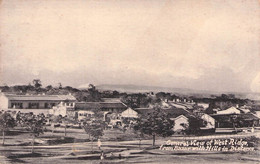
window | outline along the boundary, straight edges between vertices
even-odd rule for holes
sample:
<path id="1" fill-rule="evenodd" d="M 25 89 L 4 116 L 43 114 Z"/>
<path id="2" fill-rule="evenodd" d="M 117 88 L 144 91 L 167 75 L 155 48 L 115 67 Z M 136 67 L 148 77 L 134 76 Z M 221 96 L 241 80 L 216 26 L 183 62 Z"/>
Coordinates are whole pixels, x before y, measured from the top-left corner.
<path id="1" fill-rule="evenodd" d="M 22 109 L 23 107 L 23 103 L 11 103 L 11 108 Z"/>
<path id="2" fill-rule="evenodd" d="M 39 107 L 39 103 L 29 103 L 29 108 L 32 109 L 38 109 Z"/>
<path id="3" fill-rule="evenodd" d="M 47 108 L 49 108 L 49 103 L 45 103 L 44 107 Z"/>

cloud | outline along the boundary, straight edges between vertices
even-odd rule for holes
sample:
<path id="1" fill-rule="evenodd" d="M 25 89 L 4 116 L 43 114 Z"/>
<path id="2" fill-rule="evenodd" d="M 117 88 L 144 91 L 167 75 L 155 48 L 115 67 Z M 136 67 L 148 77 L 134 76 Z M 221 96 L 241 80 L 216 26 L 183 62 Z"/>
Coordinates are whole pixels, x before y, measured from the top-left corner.
<path id="1" fill-rule="evenodd" d="M 27 82 L 34 78 L 40 78 L 47 82 L 53 83 L 62 82 L 69 85 L 77 86 L 90 82 L 97 83 L 161 85 L 177 87 L 197 88 L 224 91 L 255 91 L 257 75 L 260 71 L 259 52 L 259 6 L 257 1 L 242 1 L 232 0 L 223 2 L 211 1 L 137 1 L 78 1 L 66 0 L 62 2 L 58 1 L 14 1 L 4 1 L 1 6 L 0 20 L 1 30 L 1 75 L 1 81 L 9 83 Z"/>

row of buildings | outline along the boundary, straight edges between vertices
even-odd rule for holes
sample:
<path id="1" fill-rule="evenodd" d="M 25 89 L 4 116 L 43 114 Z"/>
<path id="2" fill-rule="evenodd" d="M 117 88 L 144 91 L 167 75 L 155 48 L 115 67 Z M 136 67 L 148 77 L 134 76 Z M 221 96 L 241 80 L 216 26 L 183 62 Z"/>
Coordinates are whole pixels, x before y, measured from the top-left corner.
<path id="1" fill-rule="evenodd" d="M 130 118 L 134 119 L 147 114 L 153 110 L 150 108 L 137 108 L 133 109 L 128 107 L 118 99 L 102 99 L 102 102 L 78 102 L 74 96 L 70 95 L 21 95 L 7 94 L 1 93 L 0 98 L 0 109 L 2 110 L 19 112 L 18 111 L 25 113 L 32 112 L 36 114 L 43 113 L 46 115 L 50 114 L 53 115 L 58 115 L 72 117 L 78 119 L 79 121 L 84 119 L 93 115 L 95 110 L 101 111 L 103 112 L 104 120 L 108 122 L 113 125 L 122 125 L 123 119 L 126 118 Z M 192 101 L 186 101 L 182 102 L 177 100 L 170 102 L 162 102 L 163 109 L 171 118 L 175 122 L 174 131 L 181 131 L 185 129 L 189 124 L 189 120 L 198 117 L 204 122 L 200 129 L 232 128 L 234 125 L 234 123 L 239 124 L 240 123 L 233 120 L 242 120 L 246 126 L 255 126 L 259 125 L 259 117 L 244 109 L 244 110 L 233 107 L 229 108 L 225 110 L 220 110 L 216 109 L 216 112 L 212 114 L 207 114 L 204 112 L 200 112 L 195 114 L 191 109 L 195 103 Z M 207 106 L 207 104 L 196 104 L 205 109 Z"/>

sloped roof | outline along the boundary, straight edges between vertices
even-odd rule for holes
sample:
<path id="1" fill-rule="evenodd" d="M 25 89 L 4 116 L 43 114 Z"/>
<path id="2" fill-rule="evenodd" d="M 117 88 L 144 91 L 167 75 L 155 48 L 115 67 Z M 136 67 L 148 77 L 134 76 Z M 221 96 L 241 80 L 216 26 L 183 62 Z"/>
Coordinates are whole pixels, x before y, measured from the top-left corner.
<path id="1" fill-rule="evenodd" d="M 181 115 L 184 115 L 186 117 L 193 117 L 193 114 L 188 111 L 188 110 L 180 108 L 167 108 L 169 109 L 164 109 L 164 110 L 170 117 L 175 118 Z"/>
<path id="2" fill-rule="evenodd" d="M 75 108 L 76 110 L 81 109 L 87 110 L 94 109 L 100 109 L 101 107 L 100 103 L 98 102 L 76 102 L 75 104 Z"/>
<path id="3" fill-rule="evenodd" d="M 120 102 L 76 102 L 75 105 L 75 109 L 83 109 L 87 110 L 92 109 L 127 109 L 127 106 L 124 104 Z"/>
<path id="4" fill-rule="evenodd" d="M 109 108 L 107 109 L 111 108 L 115 109 L 119 108 L 117 109 L 121 108 L 119 109 L 124 108 L 126 109 L 127 107 L 124 103 L 120 102 L 100 102 L 101 108 Z"/>
<path id="5" fill-rule="evenodd" d="M 137 118 L 138 117 L 138 113 L 134 110 L 130 108 L 127 109 L 121 113 L 121 116 L 124 117 L 128 117 Z"/>
<path id="6" fill-rule="evenodd" d="M 66 101 L 64 100 L 76 101 L 76 98 L 74 96 L 70 95 L 5 95 L 9 100 L 24 101 Z"/>
<path id="7" fill-rule="evenodd" d="M 102 98 L 102 101 L 105 102 L 121 102 L 120 98 Z"/>
<path id="8" fill-rule="evenodd" d="M 153 108 L 137 108 L 133 109 L 139 114 L 143 114 L 141 115 L 149 113 L 153 111 Z"/>
<path id="9" fill-rule="evenodd" d="M 217 120 L 223 121 L 224 120 L 230 120 L 228 119 L 232 116 L 237 116 L 237 117 L 242 119 L 243 120 L 259 120 L 259 118 L 255 115 L 251 113 L 247 113 L 243 114 L 213 114 L 210 116 Z"/>
<path id="10" fill-rule="evenodd" d="M 177 120 L 183 118 L 187 120 L 189 119 L 183 115 L 179 115 L 178 117 L 174 118 L 171 119 L 173 120 Z"/>
<path id="11" fill-rule="evenodd" d="M 241 114 L 237 116 L 241 118 L 244 120 L 259 120 L 259 118 L 255 115 L 251 113 L 244 113 L 246 114 Z"/>
<path id="12" fill-rule="evenodd" d="M 217 111 L 217 114 L 240 114 L 241 113 L 239 109 L 238 111 L 238 109 L 234 107 L 231 107 L 225 110 L 219 111 Z"/>

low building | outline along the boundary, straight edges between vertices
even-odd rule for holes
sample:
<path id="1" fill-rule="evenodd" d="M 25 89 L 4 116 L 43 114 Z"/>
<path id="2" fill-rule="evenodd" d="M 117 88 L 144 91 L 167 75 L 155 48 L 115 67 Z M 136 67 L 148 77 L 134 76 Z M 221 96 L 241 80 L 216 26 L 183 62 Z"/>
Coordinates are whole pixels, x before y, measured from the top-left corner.
<path id="1" fill-rule="evenodd" d="M 225 110 L 217 111 L 217 114 L 240 114 L 241 113 L 240 110 L 235 107 L 231 107 Z"/>
<path id="2" fill-rule="evenodd" d="M 41 113 L 47 114 L 49 110 L 50 109 L 55 106 L 56 106 L 62 102 L 66 103 L 68 107 L 69 106 L 73 106 L 76 101 L 75 97 L 71 95 L 23 95 L 5 94 L 1 94 L 0 97 L 0 109 L 2 110 L 19 111 L 25 113 L 32 112 L 36 114 Z"/>
<path id="3" fill-rule="evenodd" d="M 251 113 L 245 113 L 241 114 L 212 114 L 211 117 L 213 117 L 215 119 L 216 125 L 215 123 L 216 128 L 241 128 L 246 127 L 259 126 L 259 118 L 255 115 Z"/>
<path id="4" fill-rule="evenodd" d="M 67 116 L 71 117 L 75 117 L 75 103 L 72 103 L 72 105 L 68 104 L 64 102 L 61 102 L 61 103 L 56 106 L 55 106 L 51 109 L 49 109 L 49 114 L 57 116 L 59 116 L 59 115 L 63 117 Z"/>
<path id="5" fill-rule="evenodd" d="M 174 132 L 180 132 L 184 130 L 189 127 L 189 119 L 183 115 L 181 115 L 175 118 L 170 119 L 174 121 L 174 126 L 173 128 Z"/>
<path id="6" fill-rule="evenodd" d="M 138 113 L 134 110 L 130 108 L 127 108 L 126 110 L 121 113 L 121 117 L 126 118 L 138 118 Z"/>
<path id="7" fill-rule="evenodd" d="M 204 127 L 200 128 L 203 129 L 214 129 L 215 127 L 215 119 L 209 115 L 204 113 L 200 115 L 200 117 L 203 121 L 204 123 Z"/>

